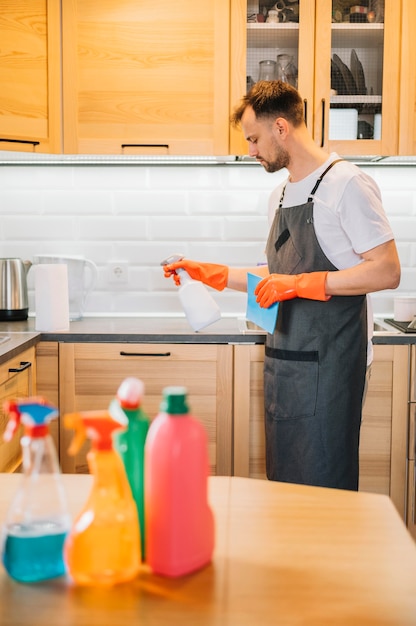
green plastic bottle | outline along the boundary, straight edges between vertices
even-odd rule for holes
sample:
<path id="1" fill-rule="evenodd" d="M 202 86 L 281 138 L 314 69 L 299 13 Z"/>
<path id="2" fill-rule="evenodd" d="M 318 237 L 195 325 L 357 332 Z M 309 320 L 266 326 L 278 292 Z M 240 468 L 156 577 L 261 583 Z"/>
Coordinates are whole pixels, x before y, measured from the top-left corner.
<path id="1" fill-rule="evenodd" d="M 88 411 L 64 415 L 65 426 L 76 431 L 69 453 L 75 455 L 87 436 L 91 439 L 91 449 L 87 456 L 90 472 L 94 478 L 92 488 L 86 503 L 75 520 L 64 544 L 64 554 L 69 574 L 75 584 L 109 586 L 129 581 L 136 577 L 141 566 L 140 551 L 140 532 L 137 511 L 123 464 L 118 453 L 113 448 L 112 438 L 114 430 L 127 427 L 127 420 L 124 416 L 124 422 L 115 419 L 106 411 Z"/>
<path id="2" fill-rule="evenodd" d="M 148 417 L 141 407 L 142 400 L 144 395 L 144 382 L 134 377 L 128 377 L 123 381 L 118 390 L 116 398 L 110 403 L 109 412 L 116 419 L 121 410 L 128 420 L 127 430 L 114 432 L 114 446 L 120 455 L 123 462 L 137 508 L 139 518 L 141 535 L 141 549 L 142 559 L 145 560 L 145 527 L 144 494 L 144 448 L 150 421 Z"/>

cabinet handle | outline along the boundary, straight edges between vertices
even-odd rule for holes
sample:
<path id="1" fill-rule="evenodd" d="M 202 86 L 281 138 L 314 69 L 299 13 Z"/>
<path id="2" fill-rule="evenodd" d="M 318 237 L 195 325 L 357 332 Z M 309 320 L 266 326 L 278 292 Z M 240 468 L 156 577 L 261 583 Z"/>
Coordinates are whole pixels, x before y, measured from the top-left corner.
<path id="1" fill-rule="evenodd" d="M 321 142 L 320 147 L 322 148 L 324 147 L 325 135 L 325 100 L 324 97 L 321 101 L 322 109 L 322 114 L 321 133 Z"/>
<path id="2" fill-rule="evenodd" d="M 145 357 L 167 357 L 171 356 L 171 352 L 159 353 L 140 353 L 130 352 L 120 351 L 120 355 L 123 356 Z"/>
<path id="3" fill-rule="evenodd" d="M 142 147 L 153 148 L 164 148 L 168 150 L 169 148 L 169 144 L 143 144 L 140 143 L 136 144 L 121 144 L 121 149 L 128 148 L 133 148 L 137 147 L 142 148 Z"/>
<path id="4" fill-rule="evenodd" d="M 32 363 L 30 362 L 20 362 L 20 367 L 14 368 L 9 368 L 9 373 L 12 373 L 21 372 L 30 367 L 31 367 Z"/>
<path id="5" fill-rule="evenodd" d="M 416 423 L 416 406 L 415 402 L 409 401 L 409 415 L 410 419 L 409 426 L 411 421 L 413 424 L 413 451 L 414 467 L 412 481 L 411 507 L 412 524 L 415 525 L 416 523 L 416 513 L 415 509 L 416 505 L 415 501 L 416 499 L 416 439 L 416 429 L 415 431 Z M 410 371 L 409 374 L 409 384 L 411 384 L 410 381 Z M 410 391 L 410 385 L 409 388 Z"/>
<path id="6" fill-rule="evenodd" d="M 305 124 L 307 127 L 307 99 L 304 99 L 303 103 L 304 105 L 304 118 Z"/>
<path id="7" fill-rule="evenodd" d="M 416 524 L 415 505 L 416 485 L 416 465 L 415 463 L 413 474 L 412 495 L 412 500 L 411 504 L 412 510 L 412 524 L 414 525 Z"/>
<path id="8" fill-rule="evenodd" d="M 28 144 L 33 145 L 33 148 L 41 143 L 39 141 L 23 140 L 16 139 L 0 138 L 0 142 L 18 143 L 21 144 Z"/>

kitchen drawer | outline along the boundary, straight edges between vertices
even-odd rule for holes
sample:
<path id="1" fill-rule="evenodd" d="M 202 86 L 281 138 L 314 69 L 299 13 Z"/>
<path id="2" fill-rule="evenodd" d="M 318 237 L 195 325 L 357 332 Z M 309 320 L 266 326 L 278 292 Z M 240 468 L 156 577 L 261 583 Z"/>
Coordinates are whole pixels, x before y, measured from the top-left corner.
<path id="1" fill-rule="evenodd" d="M 210 466 L 211 474 L 232 475 L 232 380 L 233 346 L 213 344 L 190 344 L 64 343 L 59 345 L 59 378 L 60 382 L 59 401 L 61 418 L 66 412 L 107 409 L 122 381 L 129 376 L 134 376 L 142 380 L 145 386 L 143 409 L 152 420 L 158 413 L 164 387 L 172 385 L 186 386 L 188 393 L 190 412 L 204 424 L 208 433 Z M 86 454 L 90 446 L 87 442 L 75 459 L 66 454 L 73 434 L 62 427 L 60 433 L 61 466 L 64 472 L 88 472 Z"/>
<path id="2" fill-rule="evenodd" d="M 3 407 L 4 402 L 16 398 L 28 397 L 33 394 L 34 376 L 35 352 L 34 348 L 30 348 L 1 366 L 0 368 L 0 472 L 13 472 L 19 469 L 22 460 L 20 440 L 22 433 L 22 427 L 20 427 L 11 441 L 7 442 L 3 442 L 3 435 L 7 425 L 8 417 L 4 414 Z"/>

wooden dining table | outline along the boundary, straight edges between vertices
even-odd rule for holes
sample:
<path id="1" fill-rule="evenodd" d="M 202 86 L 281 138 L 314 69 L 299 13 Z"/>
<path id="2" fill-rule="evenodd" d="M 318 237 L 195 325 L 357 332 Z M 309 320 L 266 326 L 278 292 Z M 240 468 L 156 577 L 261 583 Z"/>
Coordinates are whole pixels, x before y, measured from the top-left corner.
<path id="1" fill-rule="evenodd" d="M 416 546 L 389 498 L 383 495 L 312 487 L 236 477 L 210 477 L 209 482 L 209 498 L 216 521 L 216 543 L 212 563 L 194 574 L 178 578 L 166 578 L 152 574 L 145 563 L 135 581 L 114 587 L 82 587 L 73 585 L 67 577 L 34 584 L 22 584 L 12 580 L 0 565 L 0 626 L 122 626 L 126 625 L 213 626 L 416 626 Z M 62 478 L 67 492 L 70 510 L 74 516 L 84 503 L 91 486 L 92 476 L 64 474 Z M 3 525 L 8 507 L 21 479 L 18 474 L 0 474 L 0 521 Z"/>

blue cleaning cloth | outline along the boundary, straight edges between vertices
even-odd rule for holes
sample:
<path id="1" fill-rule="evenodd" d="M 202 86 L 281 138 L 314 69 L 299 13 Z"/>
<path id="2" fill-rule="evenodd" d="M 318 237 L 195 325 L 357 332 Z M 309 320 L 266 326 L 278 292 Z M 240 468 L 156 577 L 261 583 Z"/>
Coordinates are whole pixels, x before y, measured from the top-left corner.
<path id="1" fill-rule="evenodd" d="M 268 308 L 262 308 L 256 301 L 256 296 L 254 295 L 254 291 L 257 285 L 263 278 L 253 274 L 249 273 L 247 275 L 247 291 L 248 295 L 247 304 L 246 317 L 248 320 L 253 322 L 271 334 L 274 332 L 277 318 L 279 302 L 273 304 Z"/>

